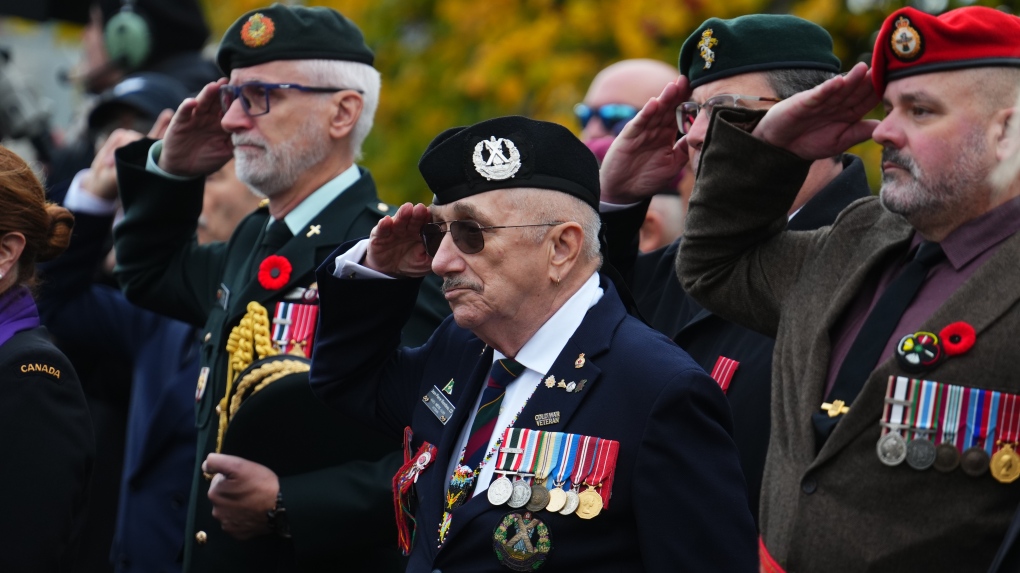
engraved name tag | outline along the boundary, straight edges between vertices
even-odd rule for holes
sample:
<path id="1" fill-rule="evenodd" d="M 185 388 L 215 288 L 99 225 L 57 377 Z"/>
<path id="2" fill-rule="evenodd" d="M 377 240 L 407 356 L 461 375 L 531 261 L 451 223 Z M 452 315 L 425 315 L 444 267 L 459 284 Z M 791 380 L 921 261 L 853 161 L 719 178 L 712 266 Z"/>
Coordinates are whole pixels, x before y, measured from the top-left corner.
<path id="1" fill-rule="evenodd" d="M 434 386 L 422 399 L 423 402 L 427 407 L 437 418 L 444 426 L 451 418 L 455 408 L 439 388 Z"/>

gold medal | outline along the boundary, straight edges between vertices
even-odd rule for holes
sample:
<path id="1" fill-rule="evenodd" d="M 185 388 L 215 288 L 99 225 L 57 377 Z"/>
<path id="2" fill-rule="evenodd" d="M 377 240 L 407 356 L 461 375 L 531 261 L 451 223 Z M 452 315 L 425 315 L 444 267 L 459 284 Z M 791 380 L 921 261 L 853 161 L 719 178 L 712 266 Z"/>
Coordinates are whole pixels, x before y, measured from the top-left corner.
<path id="1" fill-rule="evenodd" d="M 546 510 L 553 512 L 559 512 L 564 506 L 567 498 L 566 493 L 563 489 L 557 487 L 549 491 L 549 500 L 546 506 Z"/>
<path id="2" fill-rule="evenodd" d="M 601 495 L 595 491 L 594 487 L 590 487 L 579 494 L 579 503 L 575 513 L 580 517 L 584 519 L 590 519 L 598 515 L 601 511 L 603 507 L 603 501 Z"/>
<path id="3" fill-rule="evenodd" d="M 1001 483 L 1011 483 L 1017 480 L 1020 475 L 1020 458 L 1014 450 L 1013 445 L 1007 443 L 991 457 L 990 470 L 994 478 Z"/>

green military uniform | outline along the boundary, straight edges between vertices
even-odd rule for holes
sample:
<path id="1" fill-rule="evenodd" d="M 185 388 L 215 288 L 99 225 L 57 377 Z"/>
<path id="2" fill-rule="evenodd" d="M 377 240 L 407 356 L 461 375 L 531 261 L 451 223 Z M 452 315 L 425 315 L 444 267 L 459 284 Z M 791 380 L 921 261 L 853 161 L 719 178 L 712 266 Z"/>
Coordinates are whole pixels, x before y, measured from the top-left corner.
<path id="1" fill-rule="evenodd" d="M 117 230 L 118 276 L 128 297 L 137 303 L 180 320 L 203 325 L 202 366 L 209 369 L 197 393 L 198 451 L 185 540 L 186 571 L 287 571 L 287 564 L 295 563 L 304 571 L 336 568 L 345 564 L 360 571 L 359 563 L 371 564 L 371 570 L 385 570 L 385 563 L 397 561 L 389 482 L 400 460 L 392 456 L 379 463 L 350 463 L 300 475 L 281 477 L 280 481 L 293 538 L 265 537 L 246 542 L 237 541 L 225 534 L 212 515 L 208 493 L 209 483 L 203 476 L 199 465 L 216 447 L 218 416 L 214 409 L 226 390 L 229 333 L 245 313 L 248 302 L 257 301 L 271 312 L 276 302 L 296 298 L 295 302 L 308 302 L 301 290 L 313 286 L 315 267 L 344 240 L 367 236 L 383 210 L 370 175 L 362 170 L 360 178 L 314 217 L 304 233 L 298 233 L 274 254 L 288 259 L 292 268 L 289 279 L 283 287 L 267 291 L 256 278 L 254 254 L 269 221 L 268 209 L 262 207 L 241 222 L 228 243 L 198 246 L 193 238 L 202 204 L 203 180 L 175 181 L 144 170 L 151 140 L 144 140 L 118 150 L 117 159 L 125 216 Z M 423 297 L 434 304 L 422 305 L 404 330 L 407 340 L 422 343 L 446 312 L 435 284 Z"/>
<path id="2" fill-rule="evenodd" d="M 373 180 L 366 170 L 348 170 L 316 190 L 282 220 L 271 223 L 268 209 L 262 207 L 242 221 L 227 243 L 198 246 L 194 236 L 203 201 L 203 178 L 178 179 L 146 169 L 153 142 L 145 139 L 117 151 L 118 178 L 125 215 L 115 234 L 118 263 L 117 275 L 129 299 L 142 306 L 204 328 L 199 384 L 196 390 L 198 445 L 185 539 L 185 572 L 327 571 L 388 571 L 403 568 L 396 543 L 390 482 L 401 461 L 397 444 L 366 448 L 372 441 L 359 426 L 346 431 L 321 431 L 337 421 L 320 424 L 310 403 L 280 398 L 277 408 L 248 409 L 246 414 L 263 420 L 246 426 L 258 428 L 264 458 L 247 449 L 233 450 L 274 470 L 278 477 L 290 538 L 281 530 L 242 543 L 223 532 L 207 496 L 210 483 L 203 475 L 200 464 L 217 448 L 220 418 L 215 408 L 227 392 L 229 372 L 228 340 L 252 301 L 261 304 L 271 315 L 281 301 L 303 306 L 305 352 L 313 332 L 308 310 L 317 304 L 314 270 L 343 241 L 367 236 L 380 217 L 394 209 L 379 202 Z M 373 56 L 356 26 L 333 9 L 276 5 L 243 15 L 224 35 L 216 60 L 224 72 L 280 60 L 330 59 L 372 65 Z M 421 344 L 449 311 L 434 279 L 422 294 L 418 310 L 403 331 L 404 343 Z M 273 466 L 279 449 L 309 452 L 298 468 Z M 297 425 L 324 440 L 317 446 L 302 439 L 286 440 Z M 285 226 L 293 235 L 267 250 L 261 246 Z M 336 457 L 336 441 L 358 442 L 345 460 Z M 262 429 L 280 428 L 278 433 L 261 434 Z M 279 323 L 292 323 L 281 315 Z"/>

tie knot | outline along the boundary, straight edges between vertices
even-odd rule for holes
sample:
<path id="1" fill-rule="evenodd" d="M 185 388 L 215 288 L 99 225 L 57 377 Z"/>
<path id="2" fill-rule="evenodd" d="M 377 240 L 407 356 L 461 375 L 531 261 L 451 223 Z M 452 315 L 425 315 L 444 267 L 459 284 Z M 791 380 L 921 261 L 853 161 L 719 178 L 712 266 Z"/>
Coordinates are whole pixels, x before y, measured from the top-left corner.
<path id="1" fill-rule="evenodd" d="M 293 236 L 285 222 L 281 221 L 274 221 L 268 228 L 263 239 L 262 244 L 275 250 L 286 244 Z"/>
<path id="2" fill-rule="evenodd" d="M 924 241 L 920 244 L 914 257 L 915 260 L 926 268 L 930 268 L 941 261 L 946 257 L 945 253 L 939 243 L 935 242 Z"/>
<path id="3" fill-rule="evenodd" d="M 490 379 L 497 385 L 504 388 L 524 371 L 525 367 L 515 360 L 509 358 L 505 358 L 496 361 L 492 366 Z"/>

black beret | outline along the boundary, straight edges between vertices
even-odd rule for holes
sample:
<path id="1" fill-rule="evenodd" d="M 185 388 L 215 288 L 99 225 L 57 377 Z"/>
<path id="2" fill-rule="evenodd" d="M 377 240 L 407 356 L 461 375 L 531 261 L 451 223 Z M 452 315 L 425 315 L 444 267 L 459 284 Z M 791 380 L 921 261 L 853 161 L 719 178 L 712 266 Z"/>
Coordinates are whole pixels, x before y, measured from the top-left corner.
<path id="1" fill-rule="evenodd" d="M 216 60 L 224 74 L 229 75 L 232 69 L 252 66 L 272 61 L 287 60 L 322 59 L 350 61 L 373 65 L 374 55 L 366 44 L 362 33 L 356 25 L 337 11 L 326 7 L 287 6 L 279 4 L 274 4 L 270 7 L 249 12 L 234 22 L 224 35 L 219 47 Z"/>
<path id="2" fill-rule="evenodd" d="M 221 453 L 238 456 L 265 465 L 282 477 L 304 473 L 357 460 L 375 461 L 383 451 L 397 448 L 399 444 L 392 443 L 348 417 L 340 416 L 315 395 L 309 384 L 310 361 L 302 356 L 277 355 L 254 362 L 239 375 L 228 400 L 229 420 L 223 439 Z"/>
<path id="3" fill-rule="evenodd" d="M 568 129 L 558 124 L 516 116 L 507 116 L 484 121 L 468 127 L 455 127 L 442 132 L 431 142 L 419 161 L 419 170 L 435 197 L 433 203 L 438 206 L 451 203 L 469 196 L 493 190 L 512 188 L 535 188 L 559 191 L 575 196 L 598 211 L 600 192 L 598 163 L 593 153 Z"/>
<path id="4" fill-rule="evenodd" d="M 745 73 L 781 69 L 815 69 L 840 73 L 840 61 L 833 53 L 833 40 L 825 29 L 809 21 L 795 16 L 771 14 L 754 14 L 727 20 L 712 18 L 704 22 L 682 45 L 679 60 L 679 71 L 689 79 L 691 88 L 713 81 Z"/>

